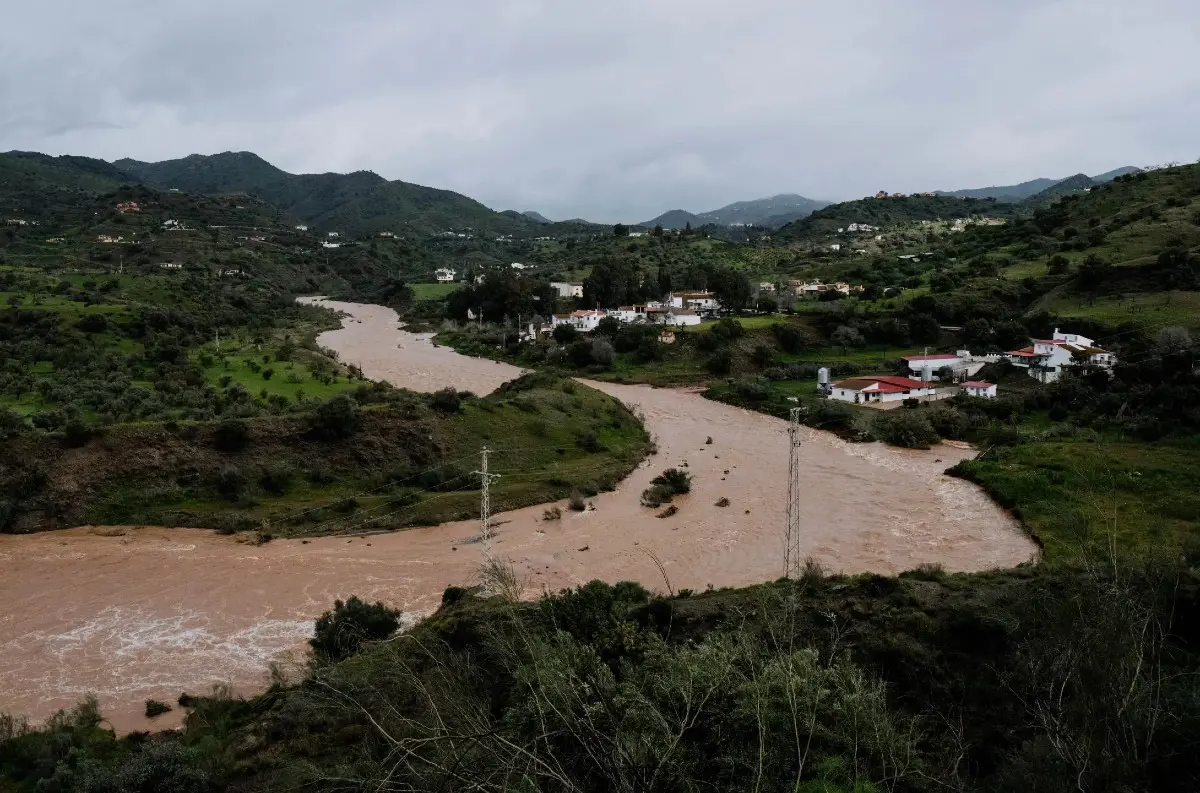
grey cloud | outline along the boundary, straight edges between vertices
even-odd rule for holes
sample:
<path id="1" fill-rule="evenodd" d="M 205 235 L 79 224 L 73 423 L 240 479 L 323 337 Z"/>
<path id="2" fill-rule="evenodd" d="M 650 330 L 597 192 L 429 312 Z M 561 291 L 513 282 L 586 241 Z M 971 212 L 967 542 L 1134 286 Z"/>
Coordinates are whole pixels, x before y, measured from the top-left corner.
<path id="1" fill-rule="evenodd" d="M 1188 0 L 1019 0 L 1008 3 L 864 0 L 822 4 L 760 0 L 612 0 L 606 4 L 541 0 L 443 0 L 439 2 L 263 2 L 153 3 L 118 0 L 103 4 L 51 0 L 9 11 L 0 34 L 1 147 L 153 160 L 229 149 L 252 150 L 291 172 L 368 169 L 396 178 L 458 190 L 497 208 L 537 209 L 552 217 L 583 216 L 605 221 L 645 219 L 675 206 L 699 212 L 731 201 L 786 191 L 835 200 L 886 190 L 958 188 L 1195 157 L 1192 132 L 1200 118 L 1200 75 L 1189 59 L 1200 33 L 1200 9 Z"/>

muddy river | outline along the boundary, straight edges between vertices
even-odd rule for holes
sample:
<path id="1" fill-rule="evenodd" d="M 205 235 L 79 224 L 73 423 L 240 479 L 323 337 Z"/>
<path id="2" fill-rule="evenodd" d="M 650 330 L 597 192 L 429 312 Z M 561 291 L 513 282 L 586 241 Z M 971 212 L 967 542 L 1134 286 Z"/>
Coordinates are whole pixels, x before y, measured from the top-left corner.
<path id="1" fill-rule="evenodd" d="M 144 728 L 143 702 L 150 697 L 173 702 L 182 691 L 203 692 L 218 682 L 248 693 L 265 685 L 271 662 L 286 668 L 300 662 L 313 619 L 340 596 L 381 599 L 415 616 L 435 609 L 445 585 L 471 583 L 482 559 L 475 521 L 352 539 L 278 540 L 256 548 L 200 529 L 88 528 L 0 539 L 0 710 L 39 719 L 93 691 L 117 730 Z M 660 560 L 674 589 L 756 583 L 781 576 L 787 461 L 786 425 L 782 421 L 703 399 L 696 393 L 625 385 L 593 384 L 641 411 L 660 451 L 612 492 L 594 498 L 595 510 L 543 523 L 541 506 L 497 515 L 494 549 L 526 578 L 528 594 L 589 581 L 632 579 L 661 590 L 666 586 L 651 554 Z M 973 486 L 941 473 L 971 451 L 947 446 L 924 452 L 844 442 L 826 433 L 803 431 L 802 556 L 812 555 L 832 571 L 893 573 L 929 561 L 957 571 L 1013 566 L 1032 558 L 1035 549 L 1014 521 Z M 511 366 L 463 356 L 399 329 L 394 312 L 380 307 L 333 303 L 349 315 L 342 329 L 323 334 L 320 342 L 371 376 L 425 392 L 448 385 L 484 394 L 519 373 Z M 692 493 L 677 500 L 679 514 L 661 520 L 637 502 L 649 479 L 664 467 L 685 464 L 694 477 Z M 174 712 L 155 721 L 158 727 L 173 725 Z"/>

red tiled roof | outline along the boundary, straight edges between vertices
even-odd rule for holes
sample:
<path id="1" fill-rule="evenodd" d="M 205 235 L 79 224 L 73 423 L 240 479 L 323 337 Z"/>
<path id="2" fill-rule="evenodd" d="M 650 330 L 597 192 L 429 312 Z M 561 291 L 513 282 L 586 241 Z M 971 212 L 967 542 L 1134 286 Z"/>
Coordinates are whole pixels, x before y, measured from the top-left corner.
<path id="1" fill-rule="evenodd" d="M 989 388 L 994 386 L 996 384 L 984 381 L 967 381 L 960 384 L 966 388 Z"/>
<path id="2" fill-rule="evenodd" d="M 1039 357 L 1034 352 L 1034 348 L 1032 346 L 1014 351 L 1008 351 L 1006 355 L 1013 355 L 1025 357 Z"/>
<path id="3" fill-rule="evenodd" d="M 834 386 L 851 390 L 860 391 L 870 389 L 882 393 L 898 393 L 927 387 L 926 383 L 899 376 L 857 376 L 833 384 Z"/>
<path id="4" fill-rule="evenodd" d="M 959 356 L 954 354 L 936 354 L 932 355 L 928 355 L 906 356 L 902 360 L 909 361 L 945 360 L 960 358 Z"/>

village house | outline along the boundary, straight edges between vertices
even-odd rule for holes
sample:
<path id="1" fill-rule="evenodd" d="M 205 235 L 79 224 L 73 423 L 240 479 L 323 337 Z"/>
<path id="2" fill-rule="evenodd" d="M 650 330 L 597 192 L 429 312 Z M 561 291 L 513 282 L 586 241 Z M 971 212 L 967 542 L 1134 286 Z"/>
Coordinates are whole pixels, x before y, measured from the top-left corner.
<path id="1" fill-rule="evenodd" d="M 982 398 L 993 399 L 997 398 L 997 392 L 998 388 L 996 384 L 984 381 L 967 381 L 960 384 L 964 393 L 969 396 Z"/>
<path id="2" fill-rule="evenodd" d="M 510 263 L 510 268 L 518 271 L 526 269 L 529 266 L 525 264 L 517 262 Z"/>
<path id="3" fill-rule="evenodd" d="M 294 226 L 295 230 L 305 232 L 309 230 L 309 226 L 302 224 Z"/>
<path id="4" fill-rule="evenodd" d="M 569 322 L 578 332 L 590 332 L 596 329 L 600 321 L 607 316 L 607 312 L 600 310 L 581 310 L 572 312 L 569 316 Z"/>
<path id="5" fill-rule="evenodd" d="M 670 326 L 678 327 L 699 325 L 701 322 L 701 316 L 691 309 L 670 308 L 665 318 L 665 325 Z"/>
<path id="6" fill-rule="evenodd" d="M 900 376 L 863 375 L 832 383 L 830 394 L 831 399 L 856 404 L 899 402 L 905 399 L 926 397 L 936 398 L 936 388 L 926 383 Z"/>
<path id="7" fill-rule="evenodd" d="M 340 248 L 340 243 L 324 241 L 322 243 L 322 247 L 328 249 L 333 249 Z"/>
<path id="8" fill-rule="evenodd" d="M 183 270 L 183 265 L 179 263 L 163 263 L 159 265 L 161 269 L 172 270 Z"/>
<path id="9" fill-rule="evenodd" d="M 332 232 L 327 232 L 327 237 L 332 238 L 336 238 L 340 237 L 340 233 L 338 232 L 330 231 Z"/>
<path id="10" fill-rule="evenodd" d="M 632 306 L 622 306 L 608 312 L 609 316 L 616 318 L 620 323 L 633 323 L 645 320 L 644 307 Z"/>
<path id="11" fill-rule="evenodd" d="M 1056 327 L 1052 339 L 1032 340 L 1031 346 L 1005 353 L 1014 366 L 1028 369 L 1030 376 L 1044 383 L 1055 382 L 1066 369 L 1088 365 L 1109 370 L 1116 362 L 1114 354 L 1095 346 L 1094 340 L 1078 334 L 1060 332 Z"/>
<path id="12" fill-rule="evenodd" d="M 104 234 L 97 235 L 97 243 L 114 244 L 123 242 L 123 237 Z"/>
<path id="13" fill-rule="evenodd" d="M 582 298 L 583 294 L 583 283 L 561 282 L 551 282 L 550 286 L 555 289 L 558 297 L 563 299 L 578 298 Z"/>
<path id="14" fill-rule="evenodd" d="M 384 238 L 394 238 L 394 233 L 389 231 L 383 231 L 378 233 L 378 236 Z"/>
<path id="15" fill-rule="evenodd" d="M 671 308 L 680 309 L 688 309 L 699 312 L 716 312 L 721 309 L 721 305 L 712 292 L 703 291 L 699 292 L 674 292 L 669 295 L 669 304 Z"/>
<path id="16" fill-rule="evenodd" d="M 919 379 L 939 380 L 939 370 L 946 367 L 956 371 L 965 370 L 972 361 L 970 351 L 961 350 L 954 354 L 936 354 L 909 356 L 902 357 L 910 372 Z M 928 371 L 928 378 L 924 375 Z"/>
<path id="17" fill-rule="evenodd" d="M 438 268 L 435 272 L 435 278 L 438 283 L 446 283 L 453 282 L 457 274 L 456 270 L 449 268 Z"/>
<path id="18" fill-rule="evenodd" d="M 851 223 L 846 227 L 849 232 L 871 232 L 878 231 L 880 228 L 864 223 Z"/>
<path id="19" fill-rule="evenodd" d="M 774 283 L 766 282 L 760 282 L 758 285 L 758 291 L 761 293 L 776 293 L 776 286 Z"/>
<path id="20" fill-rule="evenodd" d="M 118 203 L 116 206 L 117 211 L 123 214 L 130 212 L 141 212 L 141 207 L 135 202 L 130 201 Z"/>
<path id="21" fill-rule="evenodd" d="M 161 224 L 164 231 L 181 231 L 186 229 L 182 222 L 175 219 L 167 219 Z"/>
<path id="22" fill-rule="evenodd" d="M 836 243 L 830 245 L 829 248 L 830 251 L 837 252 L 841 250 L 841 244 Z"/>

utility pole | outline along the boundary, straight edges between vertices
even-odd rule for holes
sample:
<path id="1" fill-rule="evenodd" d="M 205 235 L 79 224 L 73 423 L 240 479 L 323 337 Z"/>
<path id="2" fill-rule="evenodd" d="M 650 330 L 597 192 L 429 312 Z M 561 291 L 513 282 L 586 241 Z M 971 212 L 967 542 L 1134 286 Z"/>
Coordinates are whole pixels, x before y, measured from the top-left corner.
<path id="1" fill-rule="evenodd" d="M 800 430 L 800 407 L 794 407 L 789 410 L 788 440 L 789 444 L 788 495 L 786 514 L 784 576 L 793 579 L 799 577 L 800 563 L 800 533 L 799 522 L 800 500 L 799 466 Z"/>
<path id="2" fill-rule="evenodd" d="M 220 343 L 219 328 L 217 328 L 215 332 L 215 348 L 217 353 L 219 353 L 220 347 Z"/>
<path id="3" fill-rule="evenodd" d="M 489 487 L 491 479 L 498 479 L 501 475 L 488 473 L 488 460 L 489 450 L 486 446 L 481 449 L 481 469 L 474 472 L 481 477 L 481 539 L 486 542 L 491 539 L 490 514 L 490 500 Z"/>

